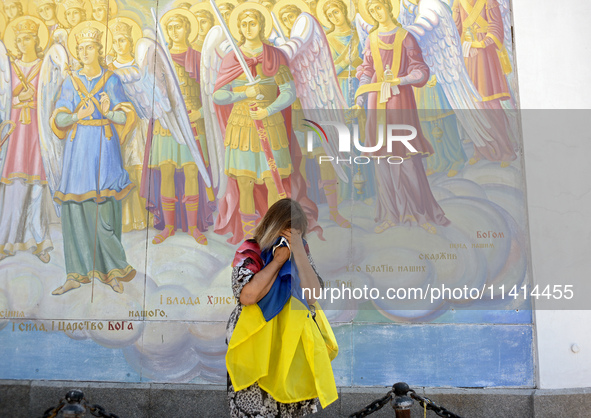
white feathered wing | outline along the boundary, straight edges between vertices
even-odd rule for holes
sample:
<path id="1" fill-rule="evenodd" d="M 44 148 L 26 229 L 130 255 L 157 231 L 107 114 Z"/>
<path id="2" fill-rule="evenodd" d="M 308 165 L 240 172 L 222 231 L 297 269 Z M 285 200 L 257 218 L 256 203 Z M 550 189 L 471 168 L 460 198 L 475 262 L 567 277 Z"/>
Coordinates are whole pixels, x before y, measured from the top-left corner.
<path id="1" fill-rule="evenodd" d="M 421 48 L 425 62 L 437 79 L 462 126 L 476 146 L 483 146 L 488 142 L 493 142 L 494 138 L 490 134 L 491 126 L 484 112 L 477 109 L 476 102 L 481 100 L 479 93 L 468 75 L 463 56 L 461 42 L 450 8 L 441 0 L 421 0 L 418 7 L 407 0 L 401 0 L 399 22 L 415 37 Z"/>
<path id="2" fill-rule="evenodd" d="M 5 45 L 0 40 L 0 124 L 10 120 L 12 104 L 12 91 L 11 66 Z M 5 160 L 7 145 L 6 141 L 0 152 L 0 173 L 2 172 Z M 0 132 L 0 142 L 9 131 L 9 126 L 6 124 Z"/>
<path id="3" fill-rule="evenodd" d="M 217 197 L 219 198 L 225 194 L 227 183 L 227 177 L 224 173 L 225 150 L 224 139 L 217 117 L 213 100 L 213 96 L 215 85 L 222 61 L 225 56 L 231 49 L 230 43 L 227 40 L 220 26 L 214 26 L 208 33 L 204 41 L 202 50 L 200 70 L 200 74 L 202 105 L 202 111 L 205 123 L 206 137 L 210 160 L 210 166 L 212 175 L 213 185 L 218 187 Z"/>
<path id="4" fill-rule="evenodd" d="M 344 115 L 343 110 L 348 108 L 339 85 L 329 44 L 321 25 L 312 15 L 304 12 L 299 15 L 292 28 L 289 41 L 279 46 L 288 58 L 290 70 L 295 80 L 297 96 L 301 103 L 305 118 L 316 121 L 327 120 L 338 121 L 344 123 Z M 328 135 L 328 141 L 321 141 L 327 155 L 343 158 L 338 148 L 338 139 L 333 135 Z M 335 164 L 334 158 L 332 162 L 338 177 L 345 182 L 349 181 L 340 164 Z"/>
<path id="5" fill-rule="evenodd" d="M 61 90 L 64 81 L 68 75 L 68 55 L 64 47 L 59 43 L 55 43 L 49 50 L 45 57 L 40 71 L 37 98 L 39 105 L 37 110 L 41 152 L 48 183 L 52 197 L 60 184 L 62 175 L 62 156 L 64 148 L 64 141 L 59 139 L 54 133 L 50 124 L 50 120 L 55 107 L 55 103 Z M 58 216 L 61 214 L 61 206 L 54 202 L 55 209 Z"/>

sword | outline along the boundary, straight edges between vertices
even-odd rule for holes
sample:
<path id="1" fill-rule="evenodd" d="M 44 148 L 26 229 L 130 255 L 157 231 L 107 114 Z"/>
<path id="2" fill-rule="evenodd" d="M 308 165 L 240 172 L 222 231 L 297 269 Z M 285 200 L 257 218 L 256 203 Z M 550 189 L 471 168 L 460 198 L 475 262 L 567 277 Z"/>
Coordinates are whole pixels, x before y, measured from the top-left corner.
<path id="1" fill-rule="evenodd" d="M 267 163 L 269 167 L 280 199 L 287 197 L 272 151 L 268 136 L 262 120 L 255 120 L 254 122 Z M 214 0 L 209 1 L 217 17 L 223 32 L 231 46 L 241 67 L 249 81 L 248 85 L 256 84 L 259 80 L 258 76 L 255 78 L 252 74 L 242 54 L 230 32 Z M 258 110 L 257 102 L 253 102 L 248 105 L 254 111 Z M 256 100 L 262 100 L 264 96 L 260 94 L 256 96 Z"/>

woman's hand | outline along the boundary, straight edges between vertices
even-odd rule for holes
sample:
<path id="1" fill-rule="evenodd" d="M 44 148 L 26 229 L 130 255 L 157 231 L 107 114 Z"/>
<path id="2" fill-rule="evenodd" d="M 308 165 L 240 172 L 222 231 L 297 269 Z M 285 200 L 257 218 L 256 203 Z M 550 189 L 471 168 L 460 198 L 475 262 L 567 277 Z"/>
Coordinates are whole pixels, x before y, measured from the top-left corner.
<path id="1" fill-rule="evenodd" d="M 273 257 L 273 261 L 275 261 L 281 265 L 282 266 L 290 257 L 291 252 L 289 248 L 284 246 L 276 248 Z"/>
<path id="2" fill-rule="evenodd" d="M 301 231 L 292 228 L 290 232 L 290 237 L 289 241 L 292 248 L 292 250 L 295 254 L 297 252 L 305 254 L 305 250 L 301 233 Z"/>

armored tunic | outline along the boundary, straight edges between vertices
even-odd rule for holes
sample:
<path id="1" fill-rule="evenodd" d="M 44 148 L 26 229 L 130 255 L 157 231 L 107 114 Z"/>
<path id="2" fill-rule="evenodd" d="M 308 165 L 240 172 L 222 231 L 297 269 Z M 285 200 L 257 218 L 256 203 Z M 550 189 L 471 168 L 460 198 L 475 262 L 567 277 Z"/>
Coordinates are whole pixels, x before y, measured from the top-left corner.
<path id="1" fill-rule="evenodd" d="M 279 173 L 283 179 L 292 173 L 292 163 L 289 148 L 289 142 L 284 118 L 281 112 L 285 97 L 280 99 L 281 95 L 295 97 L 293 89 L 293 77 L 287 66 L 281 65 L 275 75 L 267 76 L 263 73 L 262 66 L 259 62 L 256 66 L 256 71 L 260 79 L 259 86 L 264 99 L 258 100 L 246 97 L 247 77 L 243 74 L 234 79 L 230 85 L 226 85 L 219 90 L 230 91 L 230 86 L 235 100 L 226 128 L 224 144 L 226 148 L 225 161 L 225 173 L 231 177 L 245 176 L 254 179 L 256 184 L 262 184 L 265 178 L 271 178 L 272 174 L 261 146 L 260 140 L 254 121 L 250 115 L 250 105 L 255 102 L 259 109 L 268 109 L 269 117 L 262 119 Z"/>

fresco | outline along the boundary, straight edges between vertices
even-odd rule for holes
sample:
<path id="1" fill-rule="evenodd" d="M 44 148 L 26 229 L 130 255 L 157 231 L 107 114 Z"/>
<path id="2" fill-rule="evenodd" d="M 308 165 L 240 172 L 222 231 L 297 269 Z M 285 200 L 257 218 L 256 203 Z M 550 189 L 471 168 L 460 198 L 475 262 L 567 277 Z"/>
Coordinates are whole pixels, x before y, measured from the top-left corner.
<path id="1" fill-rule="evenodd" d="M 1 379 L 37 379 L 225 383 L 226 321 L 236 301 L 230 283 L 232 257 L 239 244 L 249 237 L 270 205 L 285 196 L 298 200 L 308 215 L 308 243 L 326 289 L 321 302 L 340 342 L 340 353 L 333 365 L 339 386 L 389 385 L 400 380 L 423 386 L 534 386 L 528 232 L 510 0 L 375 0 L 160 2 L 137 0 L 4 0 L 0 16 L 0 373 Z"/>

